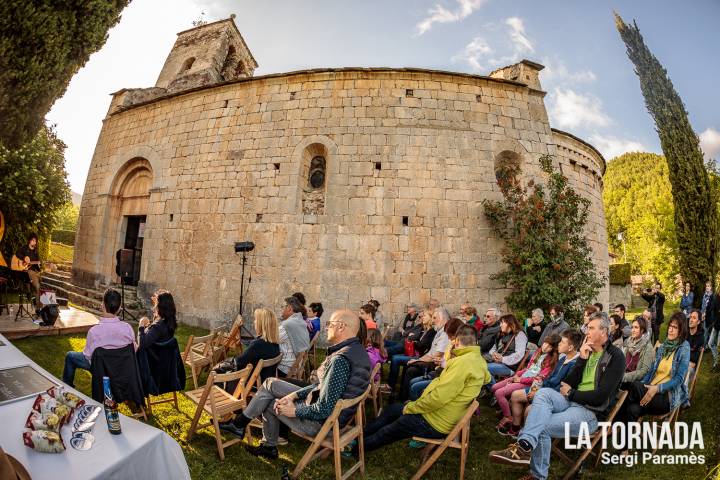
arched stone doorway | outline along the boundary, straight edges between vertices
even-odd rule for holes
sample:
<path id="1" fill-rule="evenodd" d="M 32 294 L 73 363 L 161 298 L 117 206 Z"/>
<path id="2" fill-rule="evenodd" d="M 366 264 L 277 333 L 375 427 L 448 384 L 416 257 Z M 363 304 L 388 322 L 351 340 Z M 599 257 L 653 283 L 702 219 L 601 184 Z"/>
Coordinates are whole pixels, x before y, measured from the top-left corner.
<path id="1" fill-rule="evenodd" d="M 114 241 L 110 242 L 114 247 L 110 253 L 113 261 L 111 276 L 115 277 L 116 251 L 125 249 L 130 251 L 132 268 L 125 273 L 129 274 L 125 278 L 126 284 L 136 285 L 142 276 L 142 252 L 146 229 L 146 222 L 153 177 L 152 168 L 148 160 L 144 158 L 138 157 L 130 160 L 117 172 L 111 188 L 111 192 L 109 232 L 115 232 Z"/>

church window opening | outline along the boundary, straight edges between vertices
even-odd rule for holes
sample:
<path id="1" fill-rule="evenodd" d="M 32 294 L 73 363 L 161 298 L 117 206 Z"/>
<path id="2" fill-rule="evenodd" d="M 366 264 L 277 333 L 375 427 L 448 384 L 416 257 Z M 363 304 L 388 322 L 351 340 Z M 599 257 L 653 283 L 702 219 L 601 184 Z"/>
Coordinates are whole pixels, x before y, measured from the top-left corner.
<path id="1" fill-rule="evenodd" d="M 309 182 L 310 188 L 315 190 L 322 189 L 325 184 L 325 176 L 326 178 L 325 167 L 326 165 L 325 158 L 321 156 L 315 156 L 311 161 L 309 177 Z"/>

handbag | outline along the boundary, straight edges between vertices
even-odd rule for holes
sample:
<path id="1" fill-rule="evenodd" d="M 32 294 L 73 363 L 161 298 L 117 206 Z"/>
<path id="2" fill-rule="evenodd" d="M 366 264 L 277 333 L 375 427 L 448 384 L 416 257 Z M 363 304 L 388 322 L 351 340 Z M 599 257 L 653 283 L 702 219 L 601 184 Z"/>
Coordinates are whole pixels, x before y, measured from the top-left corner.
<path id="1" fill-rule="evenodd" d="M 411 357 L 415 357 L 416 355 L 414 342 L 409 340 L 405 340 L 404 345 L 404 351 L 405 355 Z"/>

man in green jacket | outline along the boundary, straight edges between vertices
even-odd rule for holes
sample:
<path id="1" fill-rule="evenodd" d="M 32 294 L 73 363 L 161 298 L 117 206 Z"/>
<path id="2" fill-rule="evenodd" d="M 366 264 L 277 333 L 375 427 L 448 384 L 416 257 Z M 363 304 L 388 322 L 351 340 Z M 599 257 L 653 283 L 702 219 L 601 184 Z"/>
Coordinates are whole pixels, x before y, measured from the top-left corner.
<path id="1" fill-rule="evenodd" d="M 446 362 L 446 366 L 442 373 L 427 386 L 420 398 L 415 401 L 404 404 L 398 403 L 386 407 L 378 417 L 367 425 L 364 431 L 364 447 L 367 452 L 399 440 L 416 436 L 432 438 L 444 438 L 455 426 L 462 417 L 471 403 L 478 395 L 482 386 L 490 381 L 490 377 L 485 360 L 481 357 L 480 348 L 476 344 L 476 331 L 472 326 L 464 325 L 458 331 L 453 343 L 451 358 Z"/>

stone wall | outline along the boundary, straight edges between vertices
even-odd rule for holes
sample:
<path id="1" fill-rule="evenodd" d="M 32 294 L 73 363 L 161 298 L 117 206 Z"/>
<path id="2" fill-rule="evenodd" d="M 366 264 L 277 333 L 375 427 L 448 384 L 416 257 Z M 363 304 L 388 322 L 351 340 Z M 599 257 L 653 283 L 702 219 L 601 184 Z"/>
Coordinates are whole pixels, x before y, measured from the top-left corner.
<path id="1" fill-rule="evenodd" d="M 558 151 L 559 161 L 573 172 L 573 181 L 594 204 L 589 234 L 600 271 L 608 272 L 600 182 L 586 169 L 568 166 L 581 157 L 601 175 L 605 163 L 594 149 L 550 128 L 543 100 L 544 93 L 513 81 L 414 69 L 339 69 L 308 71 L 252 78 L 163 98 L 106 117 L 93 159 L 83 197 L 74 268 L 77 281 L 103 283 L 113 279 L 113 255 L 122 239 L 124 207 L 132 203 L 121 186 L 130 161 L 151 173 L 141 280 L 143 289 L 167 288 L 174 293 L 183 322 L 210 326 L 231 319 L 238 306 L 241 261 L 232 248 L 235 241 L 252 240 L 257 248 L 248 256 L 252 280 L 246 293 L 246 316 L 258 304 L 278 310 L 285 295 L 302 290 L 310 301 L 322 301 L 327 311 L 346 306 L 356 308 L 371 295 L 380 301 L 386 318 L 397 319 L 408 302 L 424 302 L 433 296 L 453 309 L 466 300 L 482 308 L 503 304 L 507 291 L 489 279 L 500 267 L 500 241 L 492 236 L 483 214 L 482 199 L 500 197 L 495 178 L 496 158 L 516 157 L 526 178 L 541 176 L 538 157 Z M 320 154 L 326 161 L 325 183 L 320 190 L 308 188 L 311 160 Z M 607 288 L 598 299 L 607 304 Z"/>

